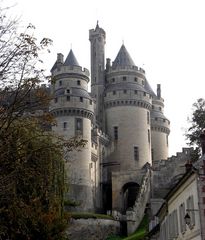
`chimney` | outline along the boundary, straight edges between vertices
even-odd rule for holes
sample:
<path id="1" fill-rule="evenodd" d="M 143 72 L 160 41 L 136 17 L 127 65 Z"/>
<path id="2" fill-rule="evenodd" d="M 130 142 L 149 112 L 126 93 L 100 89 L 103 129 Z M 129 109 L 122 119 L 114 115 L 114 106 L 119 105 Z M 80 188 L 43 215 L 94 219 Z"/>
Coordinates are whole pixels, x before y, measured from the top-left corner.
<path id="1" fill-rule="evenodd" d="M 157 84 L 157 96 L 160 100 L 161 96 L 161 85 L 159 84 Z"/>
<path id="2" fill-rule="evenodd" d="M 189 172 L 192 168 L 193 167 L 191 162 L 189 161 L 187 161 L 185 165 L 186 172 Z"/>
<path id="3" fill-rule="evenodd" d="M 58 53 L 57 56 L 57 63 L 60 64 L 58 63 L 63 64 L 64 58 L 63 54 L 62 53 Z"/>

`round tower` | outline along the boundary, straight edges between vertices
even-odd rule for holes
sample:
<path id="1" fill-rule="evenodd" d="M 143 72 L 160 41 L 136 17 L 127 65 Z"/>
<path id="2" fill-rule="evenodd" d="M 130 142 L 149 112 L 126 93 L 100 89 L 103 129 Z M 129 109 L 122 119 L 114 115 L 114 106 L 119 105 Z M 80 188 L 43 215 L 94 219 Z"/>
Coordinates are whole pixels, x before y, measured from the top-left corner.
<path id="1" fill-rule="evenodd" d="M 52 86 L 54 98 L 51 103 L 50 110 L 56 118 L 56 125 L 52 128 L 57 134 L 62 135 L 66 138 L 78 137 L 87 141 L 86 146 L 80 151 L 74 151 L 67 156 L 66 170 L 68 171 L 67 175 L 69 187 L 69 194 L 68 198 L 79 204 L 78 210 L 88 211 L 93 209 L 93 199 L 91 187 L 90 176 L 91 148 L 91 121 L 93 117 L 93 102 L 88 92 L 89 72 L 87 69 L 83 69 L 79 65 L 71 49 L 64 63 L 63 54 L 58 54 L 57 60 L 51 71 L 54 82 Z"/>
<path id="2" fill-rule="evenodd" d="M 157 86 L 157 95 L 154 95 L 153 97 L 151 115 L 151 129 L 152 149 L 152 163 L 154 168 L 158 161 L 163 159 L 164 160 L 168 158 L 168 151 L 169 147 L 168 138 L 170 131 L 170 122 L 164 115 L 164 100 L 161 96 L 161 87 L 159 83 Z"/>
<path id="3" fill-rule="evenodd" d="M 99 127 L 104 130 L 104 112 L 103 103 L 104 83 L 104 79 L 105 57 L 105 49 L 104 51 L 106 40 L 106 36 L 105 31 L 101 28 L 99 26 L 97 21 L 97 23 L 96 28 L 89 31 L 89 38 L 91 45 L 91 93 L 96 102 L 96 108 L 95 113 L 96 117 L 96 121 Z"/>
<path id="4" fill-rule="evenodd" d="M 145 88 L 145 71 L 141 68 L 137 68 L 123 44 L 115 60 L 111 66 L 108 58 L 107 68 L 105 96 L 104 96 L 106 115 L 106 127 L 108 135 L 111 136 L 114 143 L 114 151 L 111 157 L 113 162 L 118 166 L 118 170 L 126 171 L 135 168 L 142 168 L 145 163 L 151 163 L 151 129 L 150 125 L 151 95 Z"/>

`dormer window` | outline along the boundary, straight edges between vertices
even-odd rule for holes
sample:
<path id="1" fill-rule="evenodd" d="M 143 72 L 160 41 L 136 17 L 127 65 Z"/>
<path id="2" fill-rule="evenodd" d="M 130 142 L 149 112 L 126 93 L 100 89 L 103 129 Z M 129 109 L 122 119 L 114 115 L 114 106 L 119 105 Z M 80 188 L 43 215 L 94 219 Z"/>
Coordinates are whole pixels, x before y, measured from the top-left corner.
<path id="1" fill-rule="evenodd" d="M 68 88 L 67 91 L 68 95 L 70 92 L 70 90 Z"/>

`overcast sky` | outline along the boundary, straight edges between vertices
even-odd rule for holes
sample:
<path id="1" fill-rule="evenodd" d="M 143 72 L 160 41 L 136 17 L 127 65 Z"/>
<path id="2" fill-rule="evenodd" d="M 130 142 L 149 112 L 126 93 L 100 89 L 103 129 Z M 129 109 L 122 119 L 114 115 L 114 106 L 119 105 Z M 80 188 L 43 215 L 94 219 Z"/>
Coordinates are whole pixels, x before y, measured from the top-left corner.
<path id="1" fill-rule="evenodd" d="M 14 15 L 21 15 L 22 24 L 31 23 L 35 25 L 37 29 L 36 33 L 39 38 L 48 37 L 53 40 L 53 44 L 50 55 L 43 56 L 45 64 L 45 68 L 49 71 L 56 59 L 57 53 L 62 52 L 66 58 L 72 44 L 72 48 L 79 63 L 84 67 L 90 69 L 90 44 L 88 38 L 88 30 L 95 27 L 98 19 L 100 25 L 106 32 L 106 56 L 114 60 L 121 46 L 123 41 L 127 49 L 136 65 L 144 68 L 146 72 L 146 76 L 150 84 L 155 92 L 157 83 L 161 84 L 162 92 L 162 96 L 165 101 L 165 115 L 171 122 L 171 132 L 169 140 L 170 144 L 170 156 L 180 151 L 186 144 L 184 133 L 187 126 L 187 118 L 191 112 L 192 104 L 199 98 L 204 98 L 205 84 L 205 0 L 199 0 L 98 0 L 60 0 L 56 1 L 46 0 L 6 0 L 5 2 L 16 3 L 15 11 Z"/>

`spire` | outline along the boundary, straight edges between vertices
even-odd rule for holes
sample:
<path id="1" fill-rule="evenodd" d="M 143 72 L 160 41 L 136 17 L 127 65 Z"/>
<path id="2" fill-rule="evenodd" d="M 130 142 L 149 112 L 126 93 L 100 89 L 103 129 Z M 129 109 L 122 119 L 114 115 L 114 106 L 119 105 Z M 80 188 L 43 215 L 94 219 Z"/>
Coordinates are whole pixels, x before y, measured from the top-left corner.
<path id="1" fill-rule="evenodd" d="M 71 49 L 64 63 L 65 66 L 80 66 L 72 50 L 73 49 Z"/>
<path id="2" fill-rule="evenodd" d="M 97 22 L 95 30 L 99 28 L 99 21 L 97 19 Z"/>
<path id="3" fill-rule="evenodd" d="M 130 56 L 123 43 L 118 53 L 116 58 L 115 59 L 113 63 L 113 67 L 122 66 L 135 66 L 135 64 L 131 57 Z"/>

